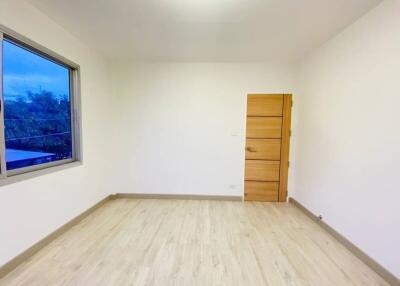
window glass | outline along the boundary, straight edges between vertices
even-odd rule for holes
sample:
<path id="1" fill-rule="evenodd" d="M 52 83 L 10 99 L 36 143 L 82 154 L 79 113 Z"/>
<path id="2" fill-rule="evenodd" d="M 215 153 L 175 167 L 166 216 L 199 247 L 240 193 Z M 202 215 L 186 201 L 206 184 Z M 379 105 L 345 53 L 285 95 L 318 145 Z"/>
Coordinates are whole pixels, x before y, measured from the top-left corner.
<path id="1" fill-rule="evenodd" d="M 3 91 L 4 109 L 5 143 L 6 150 L 5 155 L 7 170 L 10 170 L 72 158 L 72 141 L 70 87 L 70 69 L 6 39 L 3 43 Z"/>

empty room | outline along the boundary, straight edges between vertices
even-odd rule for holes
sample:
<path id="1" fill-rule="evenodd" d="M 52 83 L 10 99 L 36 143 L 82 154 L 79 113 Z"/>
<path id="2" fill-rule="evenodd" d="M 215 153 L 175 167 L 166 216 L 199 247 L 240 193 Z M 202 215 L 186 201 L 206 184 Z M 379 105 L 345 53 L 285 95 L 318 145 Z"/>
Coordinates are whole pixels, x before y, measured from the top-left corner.
<path id="1" fill-rule="evenodd" d="M 0 286 L 68 286 L 139 285 L 338 286 L 400 286 L 400 42 L 400 0 L 0 0 Z"/>

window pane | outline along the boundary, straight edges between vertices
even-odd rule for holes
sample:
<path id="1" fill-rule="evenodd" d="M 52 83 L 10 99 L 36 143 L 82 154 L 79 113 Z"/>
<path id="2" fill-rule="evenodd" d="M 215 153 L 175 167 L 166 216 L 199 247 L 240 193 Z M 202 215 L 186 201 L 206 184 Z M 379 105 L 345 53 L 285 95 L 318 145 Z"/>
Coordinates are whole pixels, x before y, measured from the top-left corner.
<path id="1" fill-rule="evenodd" d="M 7 170 L 14 169 L 72 158 L 72 142 L 70 102 L 70 70 L 65 67 L 26 49 L 8 40 L 3 40 L 3 82 L 4 114 L 6 157 Z"/>

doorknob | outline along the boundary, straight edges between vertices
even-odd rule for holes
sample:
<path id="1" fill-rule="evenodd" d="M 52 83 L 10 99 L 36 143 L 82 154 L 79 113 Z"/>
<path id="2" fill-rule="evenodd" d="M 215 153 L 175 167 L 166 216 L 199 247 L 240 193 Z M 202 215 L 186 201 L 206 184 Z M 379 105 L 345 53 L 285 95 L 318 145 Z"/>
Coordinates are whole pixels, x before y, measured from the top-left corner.
<path id="1" fill-rule="evenodd" d="M 246 147 L 246 151 L 251 152 L 256 152 L 256 150 L 255 150 L 250 147 Z"/>

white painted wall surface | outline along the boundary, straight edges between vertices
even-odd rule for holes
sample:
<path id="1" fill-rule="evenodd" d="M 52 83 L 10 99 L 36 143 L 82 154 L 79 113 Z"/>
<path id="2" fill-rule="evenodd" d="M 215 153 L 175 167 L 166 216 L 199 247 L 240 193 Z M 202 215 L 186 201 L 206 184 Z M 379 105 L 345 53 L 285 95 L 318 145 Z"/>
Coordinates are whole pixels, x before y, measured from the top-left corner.
<path id="1" fill-rule="evenodd" d="M 110 89 L 107 85 L 109 81 L 104 61 L 93 52 L 42 13 L 23 1 L 17 0 L 1 0 L 0 5 L 0 23 L 37 42 L 81 65 L 82 108 L 84 164 L 81 166 L 31 179 L 22 182 L 0 187 L 0 266 L 31 246 L 54 230 L 79 214 L 105 197 L 111 191 L 107 180 L 107 167 L 108 161 L 109 139 L 106 135 L 106 131 L 112 127 L 106 112 L 110 102 Z"/>
<path id="2" fill-rule="evenodd" d="M 170 63 L 136 64 L 122 63 L 114 66 L 114 91 L 118 121 L 115 138 L 120 145 L 113 150 L 120 163 L 115 165 L 115 192 L 132 193 L 218 195 L 243 196 L 246 102 L 248 93 L 292 93 L 294 84 L 294 68 L 285 66 L 271 66 L 259 64 L 229 63 Z"/>
<path id="3" fill-rule="evenodd" d="M 305 60 L 300 69 L 299 92 L 296 106 L 298 123 L 297 127 L 295 175 L 294 186 L 295 198 L 316 214 L 321 214 L 326 222 L 400 278 L 400 211 L 399 207 L 400 195 L 399 167 L 400 153 L 400 1 L 388 0 L 366 15 L 335 38 L 313 53 Z"/>

